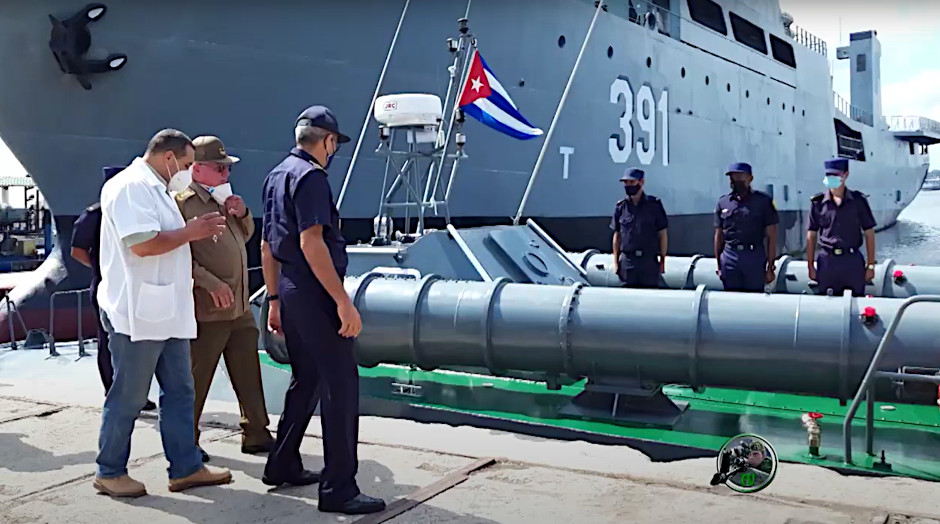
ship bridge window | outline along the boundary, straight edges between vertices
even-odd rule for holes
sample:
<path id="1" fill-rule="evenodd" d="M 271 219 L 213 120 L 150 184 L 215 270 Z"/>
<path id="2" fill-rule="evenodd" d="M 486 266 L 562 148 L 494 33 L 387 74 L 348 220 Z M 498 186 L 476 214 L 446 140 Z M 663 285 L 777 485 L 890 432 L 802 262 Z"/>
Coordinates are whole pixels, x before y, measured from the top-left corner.
<path id="1" fill-rule="evenodd" d="M 758 26 L 737 15 L 733 12 L 729 12 L 732 29 L 736 40 L 763 54 L 767 55 L 767 45 L 763 30 Z"/>
<path id="2" fill-rule="evenodd" d="M 771 34 L 770 39 L 771 49 L 774 59 L 791 67 L 796 69 L 796 64 L 795 57 L 792 45 Z"/>
<path id="3" fill-rule="evenodd" d="M 689 13 L 693 20 L 723 35 L 727 36 L 727 28 L 723 11 L 720 5 L 711 0 L 688 0 Z"/>

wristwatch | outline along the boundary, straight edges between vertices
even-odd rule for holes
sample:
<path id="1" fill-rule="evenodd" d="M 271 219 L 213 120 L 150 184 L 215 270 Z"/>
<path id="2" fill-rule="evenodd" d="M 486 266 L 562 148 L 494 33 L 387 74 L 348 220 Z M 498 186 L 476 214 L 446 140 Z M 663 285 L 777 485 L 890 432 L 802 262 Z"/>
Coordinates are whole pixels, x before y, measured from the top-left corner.
<path id="1" fill-rule="evenodd" d="M 867 264 L 866 269 L 870 270 L 874 270 L 876 266 L 876 264 L 874 263 L 869 263 L 871 264 Z"/>
<path id="2" fill-rule="evenodd" d="M 268 295 L 265 297 L 265 301 L 268 302 L 274 301 L 279 299 L 279 296 L 276 294 L 272 295 Z"/>

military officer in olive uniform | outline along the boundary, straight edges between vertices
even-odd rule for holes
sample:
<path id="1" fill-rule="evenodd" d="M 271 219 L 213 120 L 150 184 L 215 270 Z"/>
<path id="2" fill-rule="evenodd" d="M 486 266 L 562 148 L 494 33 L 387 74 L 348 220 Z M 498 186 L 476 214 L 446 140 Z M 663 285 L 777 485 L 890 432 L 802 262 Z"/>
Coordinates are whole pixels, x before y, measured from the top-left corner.
<path id="1" fill-rule="evenodd" d="M 610 225 L 613 232 L 613 245 L 614 271 L 623 283 L 623 287 L 642 288 L 659 288 L 660 275 L 663 271 L 667 249 L 667 216 L 660 199 L 654 196 L 645 194 L 643 190 L 645 174 L 641 169 L 628 169 L 620 179 L 623 183 L 627 197 L 617 202 Z"/>
<path id="2" fill-rule="evenodd" d="M 846 188 L 845 181 L 849 174 L 848 159 L 836 158 L 825 162 L 826 174 L 823 181 L 828 191 L 812 196 L 807 235 L 807 255 L 809 279 L 817 282 L 820 294 L 840 295 L 849 288 L 855 296 L 863 296 L 866 283 L 874 278 L 875 258 L 875 220 L 868 202 L 863 193 Z M 867 262 L 859 251 L 864 237 L 866 246 Z"/>

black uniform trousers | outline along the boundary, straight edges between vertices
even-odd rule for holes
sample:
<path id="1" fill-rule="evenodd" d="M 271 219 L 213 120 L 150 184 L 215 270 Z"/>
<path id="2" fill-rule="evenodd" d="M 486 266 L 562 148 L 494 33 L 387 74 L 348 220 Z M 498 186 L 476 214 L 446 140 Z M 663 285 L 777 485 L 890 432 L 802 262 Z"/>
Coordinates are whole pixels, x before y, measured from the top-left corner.
<path id="1" fill-rule="evenodd" d="M 321 403 L 321 422 L 323 435 L 324 463 L 319 486 L 320 501 L 342 503 L 361 493 L 356 483 L 359 404 L 359 377 L 354 352 L 354 340 L 338 335 L 341 325 L 333 299 L 320 284 L 296 286 L 282 276 L 278 292 L 279 296 L 282 327 L 292 371 L 291 382 L 286 394 L 284 408 L 278 424 L 276 444 L 268 459 L 265 474 L 279 478 L 289 478 L 300 473 L 303 468 L 299 447 L 319 399 Z"/>
<path id="2" fill-rule="evenodd" d="M 109 336 L 107 331 L 102 324 L 100 310 L 96 295 L 97 289 L 91 288 L 91 302 L 94 309 L 97 326 L 97 365 L 106 396 L 113 383 L 114 373 L 111 358 L 111 354 L 108 346 L 109 340 Z"/>

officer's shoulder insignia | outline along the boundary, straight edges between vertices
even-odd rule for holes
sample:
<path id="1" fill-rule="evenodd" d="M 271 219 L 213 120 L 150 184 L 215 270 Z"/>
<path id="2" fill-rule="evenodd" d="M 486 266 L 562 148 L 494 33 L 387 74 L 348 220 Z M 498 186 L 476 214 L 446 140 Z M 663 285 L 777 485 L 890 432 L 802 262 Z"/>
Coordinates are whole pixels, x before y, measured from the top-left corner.
<path id="1" fill-rule="evenodd" d="M 870 196 L 858 190 L 850 190 L 852 194 L 853 197 L 858 197 L 867 199 Z"/>
<path id="2" fill-rule="evenodd" d="M 177 193 L 175 197 L 178 202 L 183 202 L 196 194 L 194 190 L 190 188 L 187 189 L 178 193 Z"/>
<path id="3" fill-rule="evenodd" d="M 100 210 L 101 206 L 100 202 L 96 202 L 86 208 L 86 211 L 91 212 L 95 212 L 99 210 Z"/>
<path id="4" fill-rule="evenodd" d="M 660 202 L 660 198 L 657 197 L 652 195 L 647 195 L 648 201 L 653 202 Z"/>
<path id="5" fill-rule="evenodd" d="M 819 193 L 811 197 L 811 201 L 817 202 L 821 202 L 825 195 L 825 193 Z"/>

